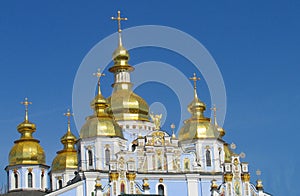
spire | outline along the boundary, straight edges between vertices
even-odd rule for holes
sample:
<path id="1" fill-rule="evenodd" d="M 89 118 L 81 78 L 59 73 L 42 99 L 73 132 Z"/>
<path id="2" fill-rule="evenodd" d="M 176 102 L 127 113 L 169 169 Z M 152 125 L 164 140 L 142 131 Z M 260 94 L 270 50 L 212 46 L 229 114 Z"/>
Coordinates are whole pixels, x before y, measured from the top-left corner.
<path id="1" fill-rule="evenodd" d="M 214 125 L 217 126 L 219 125 L 217 124 L 216 111 L 219 109 L 217 109 L 215 104 L 214 103 L 212 108 L 210 108 L 212 112 L 213 110 L 214 120 Z"/>
<path id="2" fill-rule="evenodd" d="M 204 118 L 203 112 L 205 111 L 206 107 L 204 103 L 200 100 L 199 99 L 197 93 L 197 81 L 198 81 L 201 79 L 197 77 L 195 73 L 194 72 L 193 77 L 189 78 L 189 79 L 193 81 L 194 85 L 194 97 L 193 101 L 189 104 L 188 108 L 190 113 L 196 118 Z"/>
<path id="3" fill-rule="evenodd" d="M 217 119 L 217 115 L 216 113 L 218 109 L 214 103 L 212 108 L 210 108 L 213 113 L 214 119 L 214 125 L 218 130 L 221 138 L 226 134 L 225 130 L 221 127 L 218 126 Z"/>
<path id="4" fill-rule="evenodd" d="M 98 79 L 98 84 L 97 82 L 98 90 L 97 94 L 100 95 L 101 95 L 100 80 L 101 77 L 106 75 L 102 73 L 101 73 L 100 69 L 101 71 L 100 67 L 97 71 L 98 72 L 93 73 L 93 76 L 96 76 Z"/>
<path id="5" fill-rule="evenodd" d="M 24 121 L 27 122 L 28 122 L 28 105 L 31 105 L 32 103 L 33 102 L 29 102 L 27 97 L 23 100 L 25 101 L 20 103 L 23 104 L 25 107 L 25 114 Z"/>
<path id="6" fill-rule="evenodd" d="M 106 74 L 101 73 L 99 68 L 96 73 L 93 73 L 93 75 L 97 77 L 98 81 L 97 80 L 97 85 L 98 91 L 94 99 L 92 100 L 91 105 L 92 109 L 94 109 L 96 117 L 97 116 L 106 116 L 108 115 L 105 110 L 108 106 L 106 99 L 105 99 L 101 93 L 101 85 L 100 81 L 101 77 L 105 75 Z"/>
<path id="7" fill-rule="evenodd" d="M 122 42 L 121 31 L 122 33 L 121 25 L 121 21 L 124 21 L 129 19 L 127 18 L 123 18 L 121 17 L 121 13 L 120 11 L 116 12 L 118 13 L 118 16 L 116 17 L 111 17 L 112 20 L 116 20 L 118 24 L 118 29 L 119 41 L 118 46 L 120 47 L 122 46 Z"/>
<path id="8" fill-rule="evenodd" d="M 70 117 L 73 116 L 73 113 L 70 112 L 70 108 L 69 110 L 68 108 L 66 113 L 64 113 L 64 116 L 68 117 L 67 118 L 67 131 L 70 132 L 71 132 L 70 125 Z"/>
<path id="9" fill-rule="evenodd" d="M 62 150 L 58 151 L 56 156 L 53 160 L 52 165 L 52 172 L 60 172 L 67 169 L 72 169 L 76 170 L 78 167 L 78 161 L 77 152 L 74 146 L 77 140 L 76 135 L 75 137 L 71 131 L 70 125 L 71 117 L 72 115 L 73 117 L 73 113 L 71 113 L 70 109 L 67 109 L 67 113 L 62 114 L 67 117 L 67 121 L 68 127 L 67 132 L 62 136 L 60 141 L 63 145 L 64 146 Z"/>
<path id="10" fill-rule="evenodd" d="M 70 109 L 67 109 L 67 112 L 63 114 L 63 115 L 67 117 L 67 133 L 61 138 L 61 142 L 64 146 L 64 149 L 74 149 L 74 145 L 76 142 L 76 137 L 72 134 L 70 126 L 71 116 L 73 116 L 73 113 L 70 112 Z"/>
<path id="11" fill-rule="evenodd" d="M 194 73 L 193 76 L 194 77 L 188 78 L 194 82 L 194 97 L 197 98 L 198 97 L 197 94 L 197 90 L 196 92 L 197 86 L 197 81 L 201 80 L 199 79 L 201 78 L 196 77 L 196 73 Z"/>

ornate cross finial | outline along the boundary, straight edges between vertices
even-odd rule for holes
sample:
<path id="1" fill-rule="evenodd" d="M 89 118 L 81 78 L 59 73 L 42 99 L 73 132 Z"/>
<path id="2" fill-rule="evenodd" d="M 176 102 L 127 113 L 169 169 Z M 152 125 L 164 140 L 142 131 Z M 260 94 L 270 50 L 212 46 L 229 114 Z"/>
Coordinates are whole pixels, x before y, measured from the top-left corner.
<path id="1" fill-rule="evenodd" d="M 121 12 L 120 11 L 116 12 L 118 13 L 118 16 L 116 17 L 111 17 L 112 20 L 116 20 L 118 23 L 118 32 L 121 33 L 122 32 L 121 25 L 121 21 L 124 20 L 128 20 L 128 18 L 122 18 L 121 16 Z"/>
<path id="2" fill-rule="evenodd" d="M 196 82 L 200 80 L 200 78 L 196 76 L 196 73 L 194 73 L 193 76 L 194 77 L 188 78 L 194 82 L 194 89 L 196 89 Z"/>
<path id="3" fill-rule="evenodd" d="M 100 85 L 100 78 L 103 76 L 105 76 L 105 74 L 101 73 L 100 69 L 101 71 L 100 67 L 97 71 L 98 72 L 93 73 L 93 76 L 96 76 L 98 79 L 98 94 L 101 94 Z"/>
<path id="4" fill-rule="evenodd" d="M 20 103 L 23 104 L 25 107 L 25 121 L 28 121 L 28 105 L 32 104 L 32 102 L 29 102 L 27 97 L 23 100 L 25 101 Z"/>
<path id="5" fill-rule="evenodd" d="M 63 113 L 65 114 L 63 115 L 67 117 L 68 125 L 68 132 L 70 132 L 70 119 L 71 121 L 70 117 L 73 116 L 73 113 L 70 112 L 70 108 L 69 110 L 68 108 L 66 113 Z"/>
<path id="6" fill-rule="evenodd" d="M 259 169 L 256 171 L 256 175 L 259 176 L 261 175 L 261 171 Z"/>
<path id="7" fill-rule="evenodd" d="M 214 125 L 217 126 L 217 124 L 216 113 L 218 109 L 217 109 L 215 104 L 214 103 L 212 108 L 210 108 L 212 112 L 213 110 L 214 118 Z"/>

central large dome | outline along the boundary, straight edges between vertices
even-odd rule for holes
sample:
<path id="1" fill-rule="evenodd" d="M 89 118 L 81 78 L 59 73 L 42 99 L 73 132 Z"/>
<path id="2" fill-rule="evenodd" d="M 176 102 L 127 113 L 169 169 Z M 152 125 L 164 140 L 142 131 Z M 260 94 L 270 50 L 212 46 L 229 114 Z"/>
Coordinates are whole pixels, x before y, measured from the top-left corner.
<path id="1" fill-rule="evenodd" d="M 149 120 L 149 107 L 146 101 L 142 98 L 130 90 L 128 89 L 118 89 L 113 92 L 112 96 L 108 98 L 108 102 L 110 106 L 110 111 L 111 113 L 117 121 L 130 120 L 150 121 Z"/>

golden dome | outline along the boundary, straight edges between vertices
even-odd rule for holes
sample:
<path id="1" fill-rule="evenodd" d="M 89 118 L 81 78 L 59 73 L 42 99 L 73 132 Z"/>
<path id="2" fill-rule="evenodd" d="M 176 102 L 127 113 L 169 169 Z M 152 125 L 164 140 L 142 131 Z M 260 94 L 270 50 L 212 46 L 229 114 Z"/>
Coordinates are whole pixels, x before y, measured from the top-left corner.
<path id="1" fill-rule="evenodd" d="M 52 171 L 59 171 L 67 169 L 76 169 L 78 165 L 77 152 L 74 146 L 77 140 L 77 139 L 72 133 L 70 127 L 70 116 L 73 115 L 69 112 L 71 111 L 69 109 L 66 114 L 64 115 L 68 117 L 68 126 L 67 133 L 61 138 L 61 142 L 64 146 L 64 149 L 60 151 L 57 152 L 57 154 L 52 163 Z"/>
<path id="2" fill-rule="evenodd" d="M 135 69 L 130 65 L 128 64 L 129 58 L 129 52 L 123 47 L 122 42 L 121 35 L 121 31 L 119 31 L 119 43 L 117 49 L 113 53 L 112 58 L 114 62 L 113 66 L 109 68 L 110 72 L 114 73 L 115 77 L 115 83 L 113 84 L 114 90 L 111 97 L 108 98 L 108 102 L 110 106 L 109 111 L 114 117 L 116 121 L 129 120 L 149 121 L 149 107 L 145 100 L 136 94 L 132 90 L 132 85 L 130 82 L 130 73 Z"/>
<path id="3" fill-rule="evenodd" d="M 35 139 L 32 137 L 32 133 L 36 131 L 36 125 L 28 121 L 28 105 L 31 104 L 26 97 L 25 102 L 21 102 L 26 106 L 25 113 L 25 119 L 22 123 L 18 125 L 17 129 L 20 134 L 21 132 L 21 137 L 20 139 L 15 141 L 15 145 L 12 148 L 9 154 L 9 165 L 26 164 L 45 164 L 45 154 L 43 148 L 39 145 L 39 140 Z"/>
<path id="4" fill-rule="evenodd" d="M 188 111 L 192 114 L 191 118 L 187 120 L 184 122 L 184 126 L 180 129 L 178 137 L 180 141 L 196 139 L 214 138 L 218 138 L 219 137 L 219 133 L 216 126 L 212 125 L 210 122 L 210 118 L 204 117 L 204 112 L 206 108 L 206 105 L 198 98 L 196 90 L 196 86 L 195 81 L 200 79 L 198 79 L 194 73 L 194 77 L 190 79 L 194 80 L 194 98 L 192 102 L 188 105 Z"/>
<path id="5" fill-rule="evenodd" d="M 81 138 L 85 138 L 99 136 L 104 136 L 117 137 L 124 138 L 123 135 L 122 128 L 116 123 L 112 117 L 108 112 L 108 109 L 109 105 L 104 97 L 102 96 L 100 88 L 100 80 L 101 74 L 98 70 L 98 74 L 97 77 L 99 77 L 98 84 L 98 93 L 95 97 L 91 103 L 91 106 L 94 110 L 94 115 L 87 117 L 86 121 L 82 128 L 81 127 L 80 136 Z"/>
<path id="6" fill-rule="evenodd" d="M 128 120 L 132 120 L 149 121 L 149 107 L 146 101 L 136 94 L 130 90 L 126 89 L 118 89 L 115 85 L 115 90 L 112 95 L 112 96 L 108 98 L 108 102 L 110 103 L 110 113 L 115 117 L 113 118 L 117 121 Z M 116 85 L 119 86 L 119 84 Z"/>

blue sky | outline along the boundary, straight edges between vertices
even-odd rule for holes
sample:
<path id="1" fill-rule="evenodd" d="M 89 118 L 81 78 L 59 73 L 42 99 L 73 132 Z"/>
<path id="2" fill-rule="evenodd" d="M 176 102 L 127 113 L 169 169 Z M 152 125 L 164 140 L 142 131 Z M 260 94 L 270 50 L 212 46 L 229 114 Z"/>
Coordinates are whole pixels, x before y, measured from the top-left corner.
<path id="1" fill-rule="evenodd" d="M 300 127 L 298 120 L 300 106 L 299 79 L 300 24 L 300 1 L 255 1 L 185 1 L 181 3 L 174 1 L 112 1 L 108 2 L 92 1 L 85 2 L 79 1 L 0 1 L 0 62 L 1 70 L 0 85 L 1 89 L 0 116 L 1 133 L 0 166 L 4 169 L 0 173 L 0 183 L 7 183 L 4 168 L 8 163 L 8 154 L 15 140 L 21 137 L 15 127 L 23 120 L 24 108 L 19 103 L 27 96 L 34 103 L 30 108 L 30 118 L 37 126 L 37 132 L 33 135 L 39 139 L 46 152 L 47 164 L 51 164 L 56 152 L 62 148 L 59 140 L 66 130 L 66 120 L 63 114 L 67 108 L 72 106 L 72 91 L 74 78 L 83 58 L 98 42 L 116 31 L 116 24 L 109 19 L 116 14 L 117 10 L 121 10 L 129 19 L 122 27 L 126 28 L 141 25 L 163 25 L 176 28 L 189 34 L 202 43 L 214 58 L 222 74 L 226 88 L 227 98 L 227 112 L 224 128 L 228 131 L 224 139 L 230 143 L 234 142 L 237 146 L 236 152 L 246 152 L 245 161 L 249 162 L 252 173 L 252 181 L 256 181 L 255 170 L 259 168 L 262 172 L 262 177 L 266 191 L 276 195 L 299 195 L 299 191 L 293 186 L 298 179 L 300 158 L 297 156 L 299 147 L 297 147 Z M 195 70 L 192 66 L 180 67 L 180 64 L 190 64 L 186 59 L 166 50 L 151 48 L 143 48 L 130 51 L 132 65 L 151 60 L 166 62 L 179 68 L 188 78 Z M 177 99 L 169 99 L 163 97 L 174 97 L 170 89 L 156 83 L 148 83 L 137 88 L 137 92 L 151 104 L 157 100 L 167 105 L 166 107 L 176 110 Z M 211 103 L 207 86 L 203 80 L 199 84 L 199 96 L 210 107 Z M 105 70 L 107 76 L 103 80 L 103 95 L 109 96 L 111 89 L 112 75 Z M 168 115 L 163 129 L 169 130 L 169 124 L 179 119 L 174 115 Z M 165 89 L 165 94 L 149 93 L 149 88 L 155 92 Z M 73 124 L 73 132 L 77 133 Z M 210 110 L 205 113 L 210 116 Z"/>

